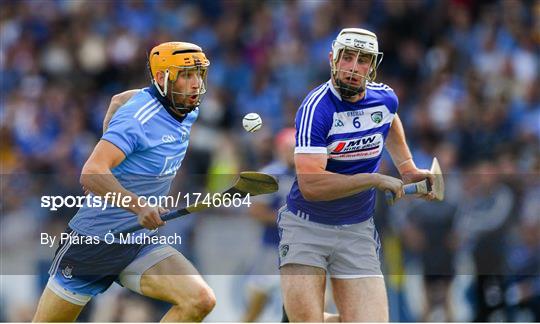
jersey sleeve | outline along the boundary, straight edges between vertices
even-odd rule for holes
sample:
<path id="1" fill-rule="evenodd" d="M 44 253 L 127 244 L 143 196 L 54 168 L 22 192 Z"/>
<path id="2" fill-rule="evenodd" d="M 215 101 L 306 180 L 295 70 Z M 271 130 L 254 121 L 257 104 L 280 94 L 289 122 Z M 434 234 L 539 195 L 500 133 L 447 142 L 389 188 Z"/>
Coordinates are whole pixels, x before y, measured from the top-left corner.
<path id="1" fill-rule="evenodd" d="M 105 134 L 103 134 L 102 139 L 111 143 L 118 147 L 127 156 L 138 149 L 144 139 L 144 132 L 141 124 L 137 119 L 132 117 L 131 114 L 123 112 L 120 109 L 113 117 Z"/>
<path id="2" fill-rule="evenodd" d="M 391 113 L 396 114 L 398 110 L 399 102 L 398 98 L 394 91 L 390 89 L 390 90 L 387 91 L 387 99 L 386 97 L 387 102 L 387 106 Z"/>
<path id="3" fill-rule="evenodd" d="M 312 101 L 308 100 L 308 96 L 297 113 L 295 122 L 296 126 L 296 144 L 295 153 L 327 154 L 327 143 L 326 139 L 329 132 L 332 121 L 332 118 L 327 115 L 323 102 L 315 97 Z"/>

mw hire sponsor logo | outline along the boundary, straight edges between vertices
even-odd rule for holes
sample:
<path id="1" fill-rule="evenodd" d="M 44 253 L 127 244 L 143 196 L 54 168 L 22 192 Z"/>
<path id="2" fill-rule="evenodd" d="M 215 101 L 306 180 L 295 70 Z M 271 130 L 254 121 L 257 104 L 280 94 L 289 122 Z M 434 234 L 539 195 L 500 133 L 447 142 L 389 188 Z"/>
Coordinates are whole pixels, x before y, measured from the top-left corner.
<path id="1" fill-rule="evenodd" d="M 376 133 L 370 135 L 349 139 L 336 141 L 328 146 L 331 159 L 343 160 L 370 159 L 379 156 L 382 151 L 383 143 L 383 137 L 381 133 Z"/>

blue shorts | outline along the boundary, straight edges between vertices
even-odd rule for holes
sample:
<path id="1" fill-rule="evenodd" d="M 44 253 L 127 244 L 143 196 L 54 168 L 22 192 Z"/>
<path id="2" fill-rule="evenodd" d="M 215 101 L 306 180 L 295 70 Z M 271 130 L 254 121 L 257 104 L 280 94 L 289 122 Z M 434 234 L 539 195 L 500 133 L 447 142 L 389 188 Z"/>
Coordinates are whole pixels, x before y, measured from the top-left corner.
<path id="1" fill-rule="evenodd" d="M 168 245 L 154 244 L 111 244 L 101 241 L 90 244 L 75 244 L 73 238 L 65 241 L 58 248 L 49 271 L 50 278 L 47 287 L 64 299 L 75 304 L 84 305 L 94 296 L 107 290 L 115 281 L 124 286 L 140 293 L 140 286 L 136 287 L 140 282 L 140 277 L 144 271 L 160 261 L 178 252 Z M 138 281 L 131 287 L 123 283 L 134 280 L 122 280 L 122 275 L 126 275 L 127 269 L 131 277 L 138 276 Z M 68 228 L 66 232 L 72 237 L 85 237 Z"/>

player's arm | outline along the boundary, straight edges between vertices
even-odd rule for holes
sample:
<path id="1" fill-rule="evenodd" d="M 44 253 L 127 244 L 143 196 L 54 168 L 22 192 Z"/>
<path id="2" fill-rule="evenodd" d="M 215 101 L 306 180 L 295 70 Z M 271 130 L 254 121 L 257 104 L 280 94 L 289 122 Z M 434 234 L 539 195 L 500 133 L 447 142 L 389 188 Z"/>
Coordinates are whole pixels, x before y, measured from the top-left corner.
<path id="1" fill-rule="evenodd" d="M 398 115 L 396 113 L 386 141 L 386 147 L 398 171 L 406 183 L 411 182 L 419 181 L 430 177 L 432 184 L 434 180 L 433 175 L 428 170 L 418 169 L 415 164 L 412 158 L 412 155 L 406 141 L 404 129 L 401 121 Z"/>
<path id="2" fill-rule="evenodd" d="M 136 93 L 141 89 L 131 89 L 133 90 L 128 90 L 121 93 L 117 94 L 112 97 L 105 116 L 103 122 L 102 128 L 104 134 L 108 128 L 110 122 L 112 118 L 118 109 L 123 105 Z M 90 192 L 84 185 L 82 187 L 86 196 Z"/>
<path id="3" fill-rule="evenodd" d="M 141 90 L 139 89 L 131 89 L 133 90 L 128 90 L 113 96 L 110 103 L 103 121 L 103 133 L 105 133 L 112 118 L 116 111 L 130 99 L 135 94 Z"/>
<path id="4" fill-rule="evenodd" d="M 374 187 L 383 190 L 392 190 L 398 199 L 402 196 L 402 181 L 398 179 L 376 173 L 361 173 L 353 175 L 343 175 L 326 171 L 327 155 L 321 154 L 297 153 L 295 156 L 295 161 L 297 177 L 300 190 L 304 198 L 309 201 L 327 201 L 347 197 Z"/>
<path id="5" fill-rule="evenodd" d="M 96 195 L 108 197 L 106 196 L 116 192 L 116 196 L 126 197 L 130 196 L 130 203 L 125 206 L 119 206 L 134 213 L 139 216 L 139 221 L 144 227 L 153 229 L 164 224 L 159 215 L 158 209 L 145 206 L 138 206 L 138 196 L 124 188 L 118 181 L 110 170 L 120 164 L 125 158 L 123 151 L 111 143 L 105 140 L 100 140 L 89 158 L 83 167 L 80 178 L 80 183 L 88 190 Z"/>
<path id="6" fill-rule="evenodd" d="M 417 169 L 412 157 L 410 150 L 406 142 L 404 129 L 401 121 L 398 115 L 396 114 L 391 125 L 386 142 L 386 147 L 391 157 L 394 164 L 398 170 L 401 175 L 411 172 L 415 171 Z"/>

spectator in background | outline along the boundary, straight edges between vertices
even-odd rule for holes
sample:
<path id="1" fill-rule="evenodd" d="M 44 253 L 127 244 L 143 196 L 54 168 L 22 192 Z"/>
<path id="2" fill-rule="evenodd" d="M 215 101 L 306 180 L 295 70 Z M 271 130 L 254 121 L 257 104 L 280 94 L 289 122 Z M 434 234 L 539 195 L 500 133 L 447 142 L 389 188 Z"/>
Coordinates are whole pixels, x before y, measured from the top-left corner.
<path id="1" fill-rule="evenodd" d="M 435 150 L 435 155 L 439 158 L 445 179 L 445 200 L 441 202 L 433 202 L 418 200 L 414 200 L 404 207 L 406 211 L 405 218 L 401 226 L 401 233 L 406 250 L 419 259 L 423 276 L 423 285 L 426 301 L 421 319 L 428 322 L 437 321 L 449 322 L 454 321 L 454 316 L 450 298 L 450 288 L 455 272 L 455 261 L 456 237 L 454 230 L 459 197 L 457 191 L 461 190 L 459 174 L 455 174 L 456 152 L 455 147 L 448 143 L 443 143 Z"/>
<path id="2" fill-rule="evenodd" d="M 540 159 L 537 158 L 535 170 L 537 172 L 536 177 L 532 177 L 527 180 L 531 185 L 523 197 L 517 234 L 510 245 L 508 251 L 508 257 L 509 275 L 513 275 L 507 279 L 507 288 L 505 294 L 505 300 L 507 305 L 511 307 L 509 320 L 521 322 L 540 322 L 540 210 L 540 178 L 537 177 L 540 172 Z"/>
<path id="3" fill-rule="evenodd" d="M 279 243 L 279 235 L 276 223 L 276 215 L 278 210 L 286 201 L 286 197 L 294 181 L 295 174 L 294 167 L 295 128 L 285 128 L 278 133 L 275 140 L 274 149 L 275 157 L 270 164 L 262 168 L 261 172 L 267 173 L 275 176 L 279 182 L 279 191 L 273 194 L 254 198 L 253 203 L 249 210 L 251 216 L 259 221 L 263 227 L 261 242 L 262 246 L 250 270 L 250 278 L 247 283 L 249 291 L 248 305 L 241 322 L 256 322 L 275 291 L 279 291 L 280 283 L 279 277 L 277 248 Z"/>
<path id="4" fill-rule="evenodd" d="M 458 210 L 456 232 L 464 249 L 469 250 L 475 266 L 476 290 L 476 303 L 474 320 L 483 322 L 506 319 L 500 311 L 504 308 L 505 303 L 504 298 L 503 276 L 508 272 L 505 251 L 501 247 L 506 245 L 509 232 L 509 227 L 512 223 L 512 215 L 515 211 L 516 199 L 514 192 L 507 186 L 500 181 L 497 171 L 493 162 L 487 160 L 483 160 L 476 163 L 464 179 L 466 192 L 463 201 Z"/>

